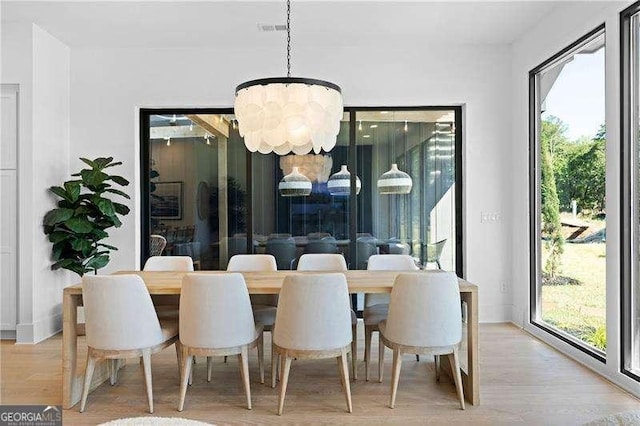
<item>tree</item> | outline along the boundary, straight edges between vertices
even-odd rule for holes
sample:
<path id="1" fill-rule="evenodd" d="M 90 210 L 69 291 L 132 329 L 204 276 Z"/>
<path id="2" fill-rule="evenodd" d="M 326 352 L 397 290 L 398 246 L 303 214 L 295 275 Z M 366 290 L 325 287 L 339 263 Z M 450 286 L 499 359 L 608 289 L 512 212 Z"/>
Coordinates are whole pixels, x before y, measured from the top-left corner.
<path id="1" fill-rule="evenodd" d="M 554 170 L 554 158 L 553 154 L 561 144 L 566 143 L 566 138 L 564 134 L 566 127 L 556 116 L 543 121 L 540 136 L 541 176 L 542 233 L 546 238 L 545 244 L 548 251 L 548 255 L 544 268 L 550 277 L 554 277 L 560 272 L 564 240 L 561 230 L 560 209 Z"/>

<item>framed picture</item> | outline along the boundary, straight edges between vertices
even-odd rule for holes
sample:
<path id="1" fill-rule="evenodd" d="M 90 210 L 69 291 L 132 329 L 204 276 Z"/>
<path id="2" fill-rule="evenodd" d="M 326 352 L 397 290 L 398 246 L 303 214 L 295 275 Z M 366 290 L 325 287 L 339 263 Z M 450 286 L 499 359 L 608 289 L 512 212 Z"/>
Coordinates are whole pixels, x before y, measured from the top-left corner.
<path id="1" fill-rule="evenodd" d="M 155 190 L 151 194 L 150 200 L 151 216 L 153 218 L 169 220 L 178 220 L 182 219 L 183 203 L 183 182 L 155 182 Z"/>

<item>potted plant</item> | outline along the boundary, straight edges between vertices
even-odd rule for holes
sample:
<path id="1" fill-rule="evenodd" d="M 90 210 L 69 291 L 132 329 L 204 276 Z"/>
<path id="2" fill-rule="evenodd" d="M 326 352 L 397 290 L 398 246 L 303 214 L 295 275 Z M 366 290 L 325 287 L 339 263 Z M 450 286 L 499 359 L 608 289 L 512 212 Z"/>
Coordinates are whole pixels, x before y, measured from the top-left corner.
<path id="1" fill-rule="evenodd" d="M 106 173 L 105 169 L 123 164 L 119 162 L 113 162 L 113 157 L 91 159 L 79 158 L 90 167 L 72 175 L 80 178 L 64 182 L 62 186 L 52 186 L 48 190 L 60 198 L 56 207 L 46 214 L 43 221 L 44 232 L 52 244 L 52 270 L 65 269 L 75 272 L 81 276 L 90 271 L 96 272 L 108 264 L 110 251 L 118 248 L 101 242 L 110 235 L 105 230 L 114 227 L 120 227 L 122 223 L 119 217 L 127 215 L 131 209 L 125 205 L 111 200 L 108 196 L 116 196 L 130 199 L 129 195 L 113 186 L 127 186 L 130 182 L 123 177 Z"/>

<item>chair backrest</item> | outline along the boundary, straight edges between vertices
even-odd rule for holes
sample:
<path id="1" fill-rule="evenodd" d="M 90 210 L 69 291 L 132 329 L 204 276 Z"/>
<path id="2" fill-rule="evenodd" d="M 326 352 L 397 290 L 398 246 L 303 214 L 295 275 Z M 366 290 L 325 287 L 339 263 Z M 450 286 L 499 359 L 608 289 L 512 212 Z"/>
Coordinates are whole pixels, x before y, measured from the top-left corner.
<path id="1" fill-rule="evenodd" d="M 279 303 L 273 335 L 273 340 L 276 345 L 289 349 L 308 350 L 327 350 L 340 348 L 350 344 L 352 338 L 350 304 L 347 282 L 344 274 L 330 274 L 316 274 L 294 275 L 285 277 L 280 293 Z"/>
<path id="2" fill-rule="evenodd" d="M 367 270 L 382 270 L 405 271 L 413 271 L 419 269 L 411 256 L 399 254 L 384 254 L 382 255 L 372 255 L 369 259 L 367 266 Z M 364 306 L 367 307 L 378 304 L 385 304 L 389 303 L 389 294 L 365 294 Z"/>
<path id="3" fill-rule="evenodd" d="M 227 266 L 227 271 L 245 272 L 254 271 L 275 271 L 278 269 L 275 257 L 273 255 L 265 254 L 257 254 L 249 255 L 246 254 L 242 255 L 236 255 L 231 258 Z M 251 294 L 250 298 L 252 305 L 256 305 L 277 306 L 278 300 L 278 295 L 269 295 Z"/>
<path id="4" fill-rule="evenodd" d="M 307 234 L 307 238 L 310 240 L 315 240 L 322 239 L 328 237 L 332 237 L 330 233 L 322 232 L 312 232 Z"/>
<path id="5" fill-rule="evenodd" d="M 397 276 L 392 289 L 389 310 L 386 326 L 385 337 L 394 342 L 405 345 L 423 347 L 451 346 L 460 343 L 462 336 L 461 307 L 458 280 L 454 273 L 441 271 L 402 273 Z"/>
<path id="6" fill-rule="evenodd" d="M 161 235 L 150 235 L 150 256 L 158 256 L 162 255 L 162 253 L 167 244 L 167 240 Z"/>
<path id="7" fill-rule="evenodd" d="M 430 243 L 426 244 L 426 262 L 434 262 L 439 261 L 442 254 L 443 249 L 447 239 L 444 239 L 434 243 Z"/>
<path id="8" fill-rule="evenodd" d="M 391 254 L 395 254 L 406 255 L 410 254 L 411 250 L 411 248 L 409 245 L 398 240 L 389 240 L 388 243 L 388 253 Z"/>
<path id="9" fill-rule="evenodd" d="M 227 271 L 277 271 L 277 266 L 276 259 L 273 255 L 265 254 L 238 254 L 231 257 L 227 266 Z"/>
<path id="10" fill-rule="evenodd" d="M 304 253 L 337 253 L 337 241 L 332 237 L 325 237 L 321 239 L 312 239 L 308 241 L 304 248 Z"/>
<path id="11" fill-rule="evenodd" d="M 377 247 L 375 238 L 371 237 L 361 237 L 356 240 L 356 269 L 361 270 L 367 269 L 368 259 L 373 255 L 377 254 Z"/>
<path id="12" fill-rule="evenodd" d="M 265 251 L 266 253 L 274 256 L 277 262 L 278 270 L 288 270 L 292 269 L 292 263 L 296 256 L 296 249 L 295 240 L 291 237 L 287 237 L 285 238 L 271 238 L 267 240 Z"/>
<path id="13" fill-rule="evenodd" d="M 96 349 L 109 350 L 127 350 L 147 348 L 159 344 L 164 340 L 158 318 L 148 291 L 144 281 L 137 275 L 86 275 L 82 277 L 83 297 L 83 303 L 85 310 L 86 338 L 88 346 Z"/>
<path id="14" fill-rule="evenodd" d="M 187 346 L 205 348 L 229 348 L 247 344 L 254 340 L 256 336 L 255 324 L 245 280 L 240 273 L 223 273 L 187 274 L 183 277 L 180 299 L 179 319 L 180 341 Z"/>
<path id="15" fill-rule="evenodd" d="M 184 271 L 189 272 L 194 270 L 193 261 L 190 256 L 152 256 L 146 260 L 143 270 L 146 271 Z"/>
<path id="16" fill-rule="evenodd" d="M 340 254 L 314 253 L 316 254 L 303 254 L 300 258 L 298 262 L 297 270 L 302 271 L 347 271 L 347 266 L 344 257 Z"/>

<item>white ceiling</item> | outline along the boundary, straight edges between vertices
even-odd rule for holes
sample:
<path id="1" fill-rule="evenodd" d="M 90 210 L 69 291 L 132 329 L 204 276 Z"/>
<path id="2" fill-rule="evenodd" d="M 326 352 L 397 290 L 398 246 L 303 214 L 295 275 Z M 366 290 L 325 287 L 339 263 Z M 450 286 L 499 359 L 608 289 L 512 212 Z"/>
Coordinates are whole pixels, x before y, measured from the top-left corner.
<path id="1" fill-rule="evenodd" d="M 67 44 L 73 47 L 203 47 L 254 48 L 284 45 L 285 36 L 283 32 L 258 32 L 258 24 L 283 24 L 285 20 L 285 1 L 244 2 L 240 1 L 139 1 L 135 2 L 105 1 L 54 1 L 1 1 L 2 21 L 19 21 L 34 22 Z M 293 46 L 359 46 L 370 45 L 391 46 L 399 44 L 423 45 L 428 44 L 508 44 L 517 39 L 553 9 L 558 2 L 535 1 L 461 2 L 324 1 L 294 1 L 292 5 L 292 30 Z"/>

